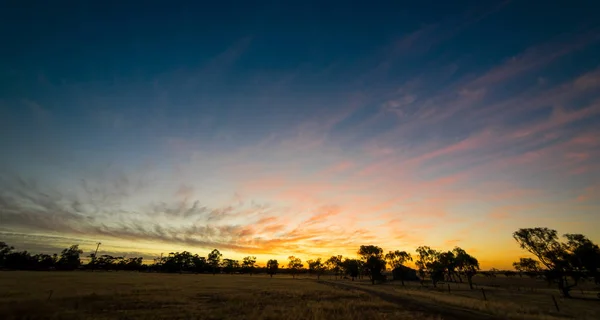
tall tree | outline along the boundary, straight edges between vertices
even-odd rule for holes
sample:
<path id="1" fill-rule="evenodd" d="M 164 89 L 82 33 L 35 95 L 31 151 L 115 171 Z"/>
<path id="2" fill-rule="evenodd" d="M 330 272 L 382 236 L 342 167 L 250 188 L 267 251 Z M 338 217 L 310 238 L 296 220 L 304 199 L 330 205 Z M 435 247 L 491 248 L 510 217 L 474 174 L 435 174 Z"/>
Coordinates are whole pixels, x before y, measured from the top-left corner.
<path id="1" fill-rule="evenodd" d="M 372 245 L 361 245 L 359 249 L 358 254 L 361 258 L 364 263 L 365 268 L 367 269 L 373 285 L 376 280 L 382 280 L 383 278 L 382 271 L 385 271 L 386 262 L 384 259 L 383 251 L 380 247 Z"/>
<path id="2" fill-rule="evenodd" d="M 10 246 L 4 242 L 0 242 L 0 267 L 6 267 L 6 265 L 5 264 L 8 256 L 14 249 L 14 247 Z"/>
<path id="3" fill-rule="evenodd" d="M 328 259 L 325 262 L 325 266 L 326 265 L 328 269 L 334 273 L 336 280 L 342 270 L 343 266 L 342 259 L 342 255 L 335 255 L 337 256 L 332 256 Z"/>
<path id="4" fill-rule="evenodd" d="M 223 259 L 223 268 L 225 273 L 232 274 L 238 270 L 239 268 L 239 264 L 238 260 L 230 259 Z"/>
<path id="5" fill-rule="evenodd" d="M 444 275 L 445 267 L 439 260 L 440 252 L 433 249 L 428 246 L 421 246 L 416 249 L 418 259 L 415 262 L 419 272 L 420 277 L 424 279 L 425 275 L 429 275 L 431 281 L 434 287 L 436 287 L 438 282 L 442 280 Z"/>
<path id="6" fill-rule="evenodd" d="M 316 260 L 311 260 L 307 261 L 309 267 L 309 271 L 317 275 L 317 279 L 319 280 L 321 275 L 325 270 L 326 268 L 324 263 L 322 263 L 321 258 L 317 258 Z"/>
<path id="7" fill-rule="evenodd" d="M 350 276 L 353 282 L 355 278 L 359 276 L 360 271 L 361 263 L 359 260 L 346 258 L 342 263 L 342 267 L 346 275 Z"/>
<path id="8" fill-rule="evenodd" d="M 566 242 L 560 242 L 556 230 L 537 227 L 539 228 L 526 228 L 517 230 L 513 235 L 513 237 L 521 247 L 535 256 L 543 267 L 546 268 L 544 275 L 549 282 L 553 282 L 557 284 L 558 288 L 565 298 L 571 298 L 570 290 L 579 283 L 580 279 L 584 277 L 597 277 L 600 266 L 600 248 L 583 235 L 577 234 L 565 234 Z M 569 278 L 574 282 L 569 284 Z"/>
<path id="9" fill-rule="evenodd" d="M 269 274 L 271 278 L 277 273 L 279 266 L 278 261 L 274 259 L 271 259 L 267 261 L 266 268 L 267 274 Z"/>
<path id="10" fill-rule="evenodd" d="M 456 268 L 457 270 L 457 263 L 455 254 L 451 251 L 446 251 L 448 252 L 442 252 L 439 256 L 439 260 L 447 274 L 447 280 L 450 281 L 456 281 L 453 275 L 457 275 Z"/>
<path id="11" fill-rule="evenodd" d="M 248 256 L 243 258 L 242 267 L 243 272 L 252 274 L 255 268 L 256 264 L 256 257 L 254 256 Z"/>
<path id="12" fill-rule="evenodd" d="M 75 270 L 81 265 L 80 256 L 83 252 L 83 251 L 79 249 L 78 245 L 72 245 L 72 246 L 63 250 L 60 255 L 60 258 L 57 263 L 57 267 L 63 270 Z"/>
<path id="13" fill-rule="evenodd" d="M 295 276 L 302 268 L 304 266 L 300 258 L 295 257 L 293 256 L 289 256 L 288 259 L 289 260 L 288 264 L 288 268 L 292 274 L 293 276 L 294 279 L 295 277 Z"/>
<path id="14" fill-rule="evenodd" d="M 405 251 L 401 251 L 397 250 L 395 251 L 390 251 L 385 255 L 385 259 L 393 270 L 400 268 L 398 272 L 400 277 L 401 283 L 404 287 L 405 270 L 403 265 L 407 262 L 412 260 L 412 256 Z"/>
<path id="15" fill-rule="evenodd" d="M 207 268 L 207 261 L 205 257 L 200 256 L 196 254 L 191 258 L 194 272 L 199 273 L 204 273 Z"/>
<path id="16" fill-rule="evenodd" d="M 217 272 L 220 265 L 222 254 L 216 249 L 213 250 L 213 251 L 209 253 L 208 258 L 208 262 L 212 269 L 213 274 L 214 276 Z"/>
<path id="17" fill-rule="evenodd" d="M 470 288 L 473 289 L 472 279 L 479 269 L 479 264 L 478 260 L 474 257 L 468 254 L 466 251 L 459 247 L 455 247 L 453 250 L 454 256 L 453 263 L 452 267 L 458 269 L 460 273 L 464 274 L 467 278 Z"/>

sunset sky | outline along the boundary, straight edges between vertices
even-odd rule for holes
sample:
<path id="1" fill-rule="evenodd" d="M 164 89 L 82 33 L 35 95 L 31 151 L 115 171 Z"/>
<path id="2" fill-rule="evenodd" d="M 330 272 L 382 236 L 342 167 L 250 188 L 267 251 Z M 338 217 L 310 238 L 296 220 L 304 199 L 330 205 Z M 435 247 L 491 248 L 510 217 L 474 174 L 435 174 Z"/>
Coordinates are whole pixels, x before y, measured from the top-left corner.
<path id="1" fill-rule="evenodd" d="M 600 243 L 600 3 L 596 1 L 423 1 L 400 5 L 400 1 L 328 2 L 254 2 L 193 2 L 163 1 L 162 5 L 97 1 L 57 1 L 29 7 L 16 0 L 0 7 L 0 240 L 30 252 L 57 252 L 71 244 L 79 244 L 87 256 L 101 241 L 100 254 L 153 257 L 163 253 L 185 250 L 205 255 L 215 247 L 231 259 L 255 254 L 260 262 L 295 255 L 304 260 L 336 254 L 355 256 L 359 245 L 376 244 L 387 250 L 413 251 L 420 244 L 447 251 L 458 245 L 479 259 L 483 268 L 507 268 L 524 253 L 511 236 L 520 227 L 551 227 L 563 233 L 581 233 Z"/>

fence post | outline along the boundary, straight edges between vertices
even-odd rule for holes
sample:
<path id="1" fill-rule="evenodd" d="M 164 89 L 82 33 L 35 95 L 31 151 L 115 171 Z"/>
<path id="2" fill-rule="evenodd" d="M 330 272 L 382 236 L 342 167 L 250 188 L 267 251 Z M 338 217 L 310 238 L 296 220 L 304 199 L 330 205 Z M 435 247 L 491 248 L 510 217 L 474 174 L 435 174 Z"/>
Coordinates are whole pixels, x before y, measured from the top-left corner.
<path id="1" fill-rule="evenodd" d="M 560 310 L 557 302 L 554 296 L 555 295 L 551 295 L 551 297 L 555 306 L 555 307 L 558 313 L 559 311 L 560 313 Z"/>
<path id="2" fill-rule="evenodd" d="M 484 289 L 485 288 L 481 288 L 482 293 L 484 300 L 488 301 L 487 300 L 486 295 Z"/>

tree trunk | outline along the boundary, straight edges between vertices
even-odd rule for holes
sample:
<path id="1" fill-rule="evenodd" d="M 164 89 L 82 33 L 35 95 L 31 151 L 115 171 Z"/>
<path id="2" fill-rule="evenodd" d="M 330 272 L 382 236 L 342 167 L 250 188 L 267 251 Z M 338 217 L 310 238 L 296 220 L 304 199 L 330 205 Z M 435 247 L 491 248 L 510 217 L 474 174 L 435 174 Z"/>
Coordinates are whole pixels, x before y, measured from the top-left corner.
<path id="1" fill-rule="evenodd" d="M 401 285 L 404 286 L 405 286 L 404 282 L 403 277 L 400 278 L 401 282 Z"/>
<path id="2" fill-rule="evenodd" d="M 562 277 L 561 277 L 558 282 L 558 285 L 559 289 L 564 297 L 567 298 L 572 298 L 570 294 L 570 290 L 571 288 L 568 284 L 566 279 Z"/>
<path id="3" fill-rule="evenodd" d="M 468 282 L 471 290 L 473 290 L 473 288 L 472 277 L 468 276 L 467 275 Z"/>
<path id="4" fill-rule="evenodd" d="M 270 274 L 271 279 L 273 276 L 273 274 Z"/>
<path id="5" fill-rule="evenodd" d="M 461 278 L 460 273 L 457 273 L 458 278 L 460 283 L 464 282 L 462 280 L 462 276 Z"/>

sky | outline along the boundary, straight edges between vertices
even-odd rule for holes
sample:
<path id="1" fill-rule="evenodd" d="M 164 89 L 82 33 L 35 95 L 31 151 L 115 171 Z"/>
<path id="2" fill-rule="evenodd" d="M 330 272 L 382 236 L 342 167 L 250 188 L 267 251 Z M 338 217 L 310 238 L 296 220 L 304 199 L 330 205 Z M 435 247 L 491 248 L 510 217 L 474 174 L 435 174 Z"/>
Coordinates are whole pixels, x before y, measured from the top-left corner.
<path id="1" fill-rule="evenodd" d="M 581 233 L 600 243 L 600 10 L 598 1 L 479 1 L 257 2 L 113 1 L 2 2 L 0 12 L 0 240 L 30 252 L 55 252 L 76 243 L 88 254 L 101 242 L 99 254 L 151 257 L 184 250 L 205 255 L 216 247 L 227 257 L 257 256 L 259 262 L 294 255 L 304 260 L 336 254 L 353 257 L 360 245 L 375 244 L 387 250 L 413 250 L 423 244 L 444 251 L 460 246 L 479 259 L 482 268 L 507 268 L 525 254 L 511 236 L 519 227 L 550 227 L 563 233 Z"/>

